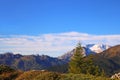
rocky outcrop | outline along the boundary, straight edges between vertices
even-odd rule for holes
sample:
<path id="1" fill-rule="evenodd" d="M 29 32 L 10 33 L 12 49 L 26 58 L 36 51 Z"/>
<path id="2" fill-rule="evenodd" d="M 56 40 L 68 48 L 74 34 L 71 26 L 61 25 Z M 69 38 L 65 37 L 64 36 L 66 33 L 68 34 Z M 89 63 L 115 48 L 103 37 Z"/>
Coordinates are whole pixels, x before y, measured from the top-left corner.
<path id="1" fill-rule="evenodd" d="M 111 79 L 116 79 L 120 80 L 120 72 L 118 73 L 117 73 L 111 76 Z"/>

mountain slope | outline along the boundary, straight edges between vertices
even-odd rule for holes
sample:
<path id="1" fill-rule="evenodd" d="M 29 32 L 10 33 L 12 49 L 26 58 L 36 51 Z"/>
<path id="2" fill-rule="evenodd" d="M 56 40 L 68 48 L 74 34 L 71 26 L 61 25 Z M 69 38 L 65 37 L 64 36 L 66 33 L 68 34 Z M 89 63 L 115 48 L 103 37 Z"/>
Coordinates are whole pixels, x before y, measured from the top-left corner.
<path id="1" fill-rule="evenodd" d="M 119 45 L 112 47 L 104 51 L 99 54 L 94 54 L 86 57 L 86 59 L 89 59 L 91 56 L 93 60 L 96 65 L 97 65 L 105 71 L 106 75 L 110 76 L 116 73 L 116 72 L 120 72 L 120 45 Z"/>
<path id="2" fill-rule="evenodd" d="M 41 56 L 37 55 L 24 55 L 24 56 L 19 54 L 7 53 L 3 54 L 0 54 L 0 64 L 8 65 L 9 66 L 16 69 L 26 70 L 35 69 L 40 69 L 38 70 L 42 69 L 46 69 L 46 68 L 58 65 L 62 65 L 66 63 L 65 62 L 59 59 L 51 57 L 44 55 Z"/>

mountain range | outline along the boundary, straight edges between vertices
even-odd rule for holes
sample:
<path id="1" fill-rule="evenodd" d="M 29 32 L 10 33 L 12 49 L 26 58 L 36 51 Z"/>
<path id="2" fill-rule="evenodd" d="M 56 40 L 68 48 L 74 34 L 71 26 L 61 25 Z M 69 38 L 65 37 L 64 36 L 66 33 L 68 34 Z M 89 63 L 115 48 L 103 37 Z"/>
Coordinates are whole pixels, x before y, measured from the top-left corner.
<path id="1" fill-rule="evenodd" d="M 45 55 L 25 55 L 9 53 L 8 51 L 8 53 L 0 54 L 0 64 L 8 65 L 9 66 L 15 69 L 26 70 L 24 71 L 29 70 L 40 70 L 45 69 L 55 71 L 65 72 L 67 71 L 68 63 L 70 60 L 70 59 L 74 53 L 75 49 L 73 49 L 73 50 L 59 57 L 55 58 Z M 83 47 L 84 50 L 83 55 L 84 53 L 84 57 L 87 61 L 88 60 L 92 58 L 94 63 L 102 69 L 104 70 L 107 76 L 110 76 L 116 73 L 119 73 L 120 71 L 120 45 L 112 46 L 112 47 L 107 45 L 99 44 L 101 45 L 95 44 L 90 44 L 88 45 L 87 45 Z M 65 71 L 62 71 L 63 70 Z"/>
<path id="2" fill-rule="evenodd" d="M 30 69 L 35 70 L 47 69 L 49 67 L 55 66 L 58 65 L 56 66 L 66 64 L 66 62 L 64 62 L 64 61 L 57 58 L 50 57 L 46 55 L 40 55 L 42 56 L 38 55 L 27 55 L 15 54 L 11 53 L 7 52 L 9 53 L 0 54 L 0 64 L 7 65 L 15 69 L 26 70 L 24 71 L 28 70 L 32 70 Z"/>

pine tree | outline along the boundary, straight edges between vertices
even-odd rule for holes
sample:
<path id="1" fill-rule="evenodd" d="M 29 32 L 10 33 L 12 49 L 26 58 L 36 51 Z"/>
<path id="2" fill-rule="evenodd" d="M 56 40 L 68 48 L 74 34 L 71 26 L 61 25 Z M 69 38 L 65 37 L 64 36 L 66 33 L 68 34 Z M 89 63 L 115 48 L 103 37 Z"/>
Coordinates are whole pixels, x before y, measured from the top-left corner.
<path id="1" fill-rule="evenodd" d="M 105 77 L 104 76 L 106 75 L 104 69 L 102 69 L 101 74 L 101 76 Z"/>
<path id="2" fill-rule="evenodd" d="M 76 46 L 75 51 L 72 58 L 71 57 L 71 61 L 69 63 L 69 72 L 74 73 L 81 73 L 82 71 L 82 65 L 80 64 L 83 64 L 83 58 L 82 51 L 83 53 L 83 48 L 82 48 L 80 43 L 78 43 L 77 48 Z"/>
<path id="3" fill-rule="evenodd" d="M 83 69 L 85 70 L 84 74 L 89 74 L 97 76 L 101 76 L 101 68 L 100 70 L 99 66 L 95 65 L 95 63 L 93 61 L 92 55 L 89 55 L 89 59 L 88 57 L 87 60 L 83 61 L 86 63 L 84 63 L 85 65 Z"/>
<path id="4" fill-rule="evenodd" d="M 90 54 L 89 58 L 86 59 L 83 55 L 83 48 L 82 48 L 80 43 L 78 43 L 77 48 L 76 46 L 75 51 L 72 58 L 71 57 L 71 61 L 69 63 L 69 71 L 70 73 L 79 74 L 81 73 L 86 74 L 90 74 L 94 75 L 99 76 L 101 75 L 101 71 L 99 67 L 94 64 L 92 56 Z"/>

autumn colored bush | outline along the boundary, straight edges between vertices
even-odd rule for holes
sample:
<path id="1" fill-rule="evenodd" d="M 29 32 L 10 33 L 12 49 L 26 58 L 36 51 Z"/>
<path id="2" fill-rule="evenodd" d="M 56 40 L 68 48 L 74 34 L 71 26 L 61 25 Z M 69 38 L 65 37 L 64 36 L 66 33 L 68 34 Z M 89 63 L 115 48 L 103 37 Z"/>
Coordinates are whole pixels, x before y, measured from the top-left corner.
<path id="1" fill-rule="evenodd" d="M 38 75 L 42 73 L 43 72 L 39 71 L 31 70 L 32 71 L 27 71 L 25 72 L 15 79 L 16 80 L 25 80 L 23 79 L 28 80 L 34 80 L 34 78 Z"/>
<path id="2" fill-rule="evenodd" d="M 61 76 L 61 74 L 54 72 L 47 72 L 40 74 L 34 79 L 37 80 L 60 80 Z"/>

